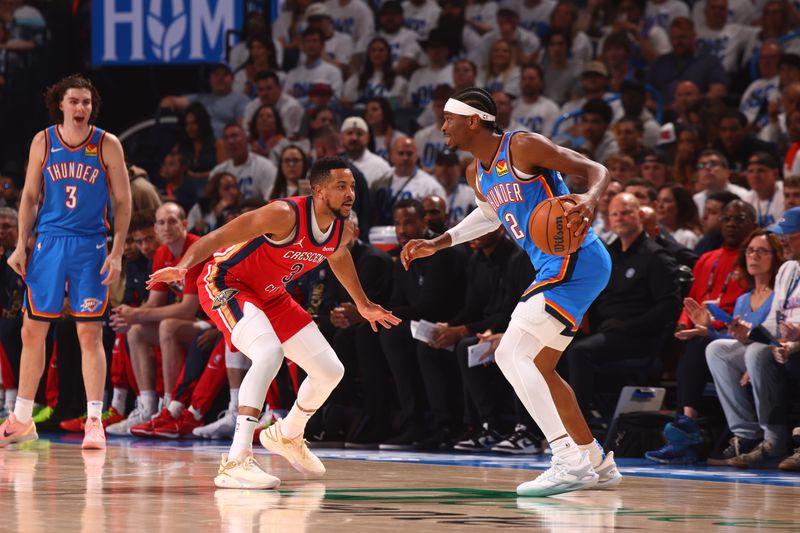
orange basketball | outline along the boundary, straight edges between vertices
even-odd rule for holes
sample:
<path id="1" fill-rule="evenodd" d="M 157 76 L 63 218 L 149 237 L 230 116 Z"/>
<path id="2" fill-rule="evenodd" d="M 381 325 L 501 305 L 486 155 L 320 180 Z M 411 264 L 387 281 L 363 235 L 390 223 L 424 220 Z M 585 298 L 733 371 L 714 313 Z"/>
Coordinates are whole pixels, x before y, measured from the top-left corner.
<path id="1" fill-rule="evenodd" d="M 567 229 L 567 219 L 565 213 L 572 201 L 555 197 L 543 201 L 534 209 L 529 219 L 528 226 L 529 235 L 539 249 L 550 255 L 563 256 L 573 253 L 579 249 L 583 240 L 574 236 L 575 228 Z"/>

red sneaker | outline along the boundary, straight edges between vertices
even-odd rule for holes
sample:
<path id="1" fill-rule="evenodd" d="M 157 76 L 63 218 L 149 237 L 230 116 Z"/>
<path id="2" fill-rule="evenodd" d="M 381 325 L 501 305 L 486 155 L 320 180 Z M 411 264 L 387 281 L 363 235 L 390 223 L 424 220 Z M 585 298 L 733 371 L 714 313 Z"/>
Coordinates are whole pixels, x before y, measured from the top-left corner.
<path id="1" fill-rule="evenodd" d="M 101 418 L 103 425 L 104 429 L 110 425 L 120 422 L 126 418 L 125 416 L 121 414 L 112 406 L 103 413 Z"/>
<path id="2" fill-rule="evenodd" d="M 155 428 L 161 424 L 169 422 L 173 417 L 167 408 L 163 408 L 159 414 L 148 421 L 130 428 L 130 434 L 135 436 L 148 438 L 153 437 Z"/>
<path id="3" fill-rule="evenodd" d="M 67 432 L 76 432 L 74 433 L 84 432 L 84 427 L 87 415 L 85 414 L 78 417 L 68 420 L 64 420 L 59 423 L 60 428 Z"/>
<path id="4" fill-rule="evenodd" d="M 153 436 L 165 439 L 177 439 L 186 436 L 191 436 L 194 429 L 203 425 L 203 420 L 197 421 L 188 409 L 184 409 L 178 418 L 172 418 L 165 423 L 155 428 Z"/>

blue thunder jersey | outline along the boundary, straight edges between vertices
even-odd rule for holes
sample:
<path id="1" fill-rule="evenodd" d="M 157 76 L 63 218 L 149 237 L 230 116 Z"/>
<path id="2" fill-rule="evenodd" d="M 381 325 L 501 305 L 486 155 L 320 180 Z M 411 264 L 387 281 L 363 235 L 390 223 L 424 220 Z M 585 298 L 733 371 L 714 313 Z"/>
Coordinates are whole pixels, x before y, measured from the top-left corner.
<path id="1" fill-rule="evenodd" d="M 537 272 L 535 280 L 521 296 L 522 303 L 543 292 L 543 310 L 554 317 L 566 327 L 561 335 L 573 336 L 590 305 L 607 284 L 611 268 L 610 257 L 595 233 L 590 229 L 579 250 L 565 257 L 546 254 L 536 246 L 528 233 L 529 218 L 537 205 L 548 198 L 570 194 L 559 172 L 539 167 L 529 177 L 521 176 L 514 170 L 510 144 L 515 131 L 504 134 L 494 159 L 488 171 L 482 168 L 480 161 L 476 161 L 478 189 L 497 214 L 507 231 L 526 252 Z"/>
<path id="2" fill-rule="evenodd" d="M 39 213 L 37 229 L 38 233 L 53 236 L 73 236 L 106 234 L 110 227 L 110 196 L 107 172 L 102 156 L 101 145 L 105 133 L 102 129 L 92 126 L 90 136 L 78 147 L 70 147 L 60 136 L 57 126 L 52 126 L 45 130 L 45 143 L 46 156 L 42 167 L 44 195 L 43 203 Z"/>
<path id="3" fill-rule="evenodd" d="M 548 198 L 571 194 L 558 171 L 539 167 L 535 169 L 531 178 L 520 177 L 514 170 L 510 149 L 511 139 L 516 132 L 506 132 L 503 137 L 497 153 L 488 172 L 483 169 L 480 161 L 476 159 L 477 179 L 478 188 L 485 199 L 497 213 L 507 231 L 526 252 L 536 270 L 540 271 L 550 263 L 563 263 L 563 257 L 547 254 L 538 248 L 528 234 L 528 224 L 530 216 L 537 205 Z M 580 248 L 585 248 L 598 239 L 591 227 Z"/>

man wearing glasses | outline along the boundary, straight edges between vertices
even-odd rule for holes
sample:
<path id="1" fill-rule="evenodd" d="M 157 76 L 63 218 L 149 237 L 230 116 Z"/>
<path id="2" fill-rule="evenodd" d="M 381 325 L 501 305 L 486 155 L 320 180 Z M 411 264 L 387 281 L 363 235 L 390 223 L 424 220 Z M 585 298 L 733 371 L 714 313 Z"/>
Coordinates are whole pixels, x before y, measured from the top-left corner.
<path id="1" fill-rule="evenodd" d="M 705 209 L 705 205 L 709 194 L 724 191 L 732 192 L 743 199 L 748 191 L 743 187 L 733 184 L 729 181 L 731 173 L 727 159 L 719 152 L 715 150 L 705 150 L 701 154 L 698 160 L 697 167 L 697 183 L 702 187 L 701 191 L 692 196 L 698 208 L 699 215 L 702 219 Z"/>

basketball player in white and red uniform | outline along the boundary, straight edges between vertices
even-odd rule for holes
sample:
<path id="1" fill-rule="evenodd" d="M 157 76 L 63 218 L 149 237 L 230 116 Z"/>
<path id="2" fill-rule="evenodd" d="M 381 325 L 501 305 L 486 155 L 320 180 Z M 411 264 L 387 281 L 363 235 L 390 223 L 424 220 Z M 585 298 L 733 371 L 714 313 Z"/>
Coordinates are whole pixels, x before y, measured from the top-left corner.
<path id="1" fill-rule="evenodd" d="M 284 353 L 307 373 L 294 404 L 287 416 L 261 433 L 260 441 L 269 451 L 282 455 L 300 472 L 320 476 L 326 471 L 321 461 L 309 451 L 303 439 L 304 428 L 308 420 L 324 402 L 341 379 L 344 368 L 308 313 L 293 300 L 283 286 L 303 273 L 318 266 L 327 259 L 334 273 L 353 298 L 360 313 L 377 332 L 377 323 L 387 328 L 400 323 L 400 319 L 366 298 L 346 244 L 355 237 L 352 225 L 346 221 L 355 200 L 355 180 L 346 163 L 339 158 L 327 158 L 316 161 L 310 172 L 312 196 L 281 199 L 239 217 L 194 243 L 176 265 L 153 273 L 148 284 L 181 280 L 187 271 L 217 250 L 198 278 L 200 304 L 225 336 L 227 342 L 253 360 L 240 388 L 236 430 L 229 453 L 223 455 L 215 485 L 227 488 L 276 488 L 281 480 L 263 471 L 252 457 L 252 439 L 268 386 L 278 372 Z"/>

